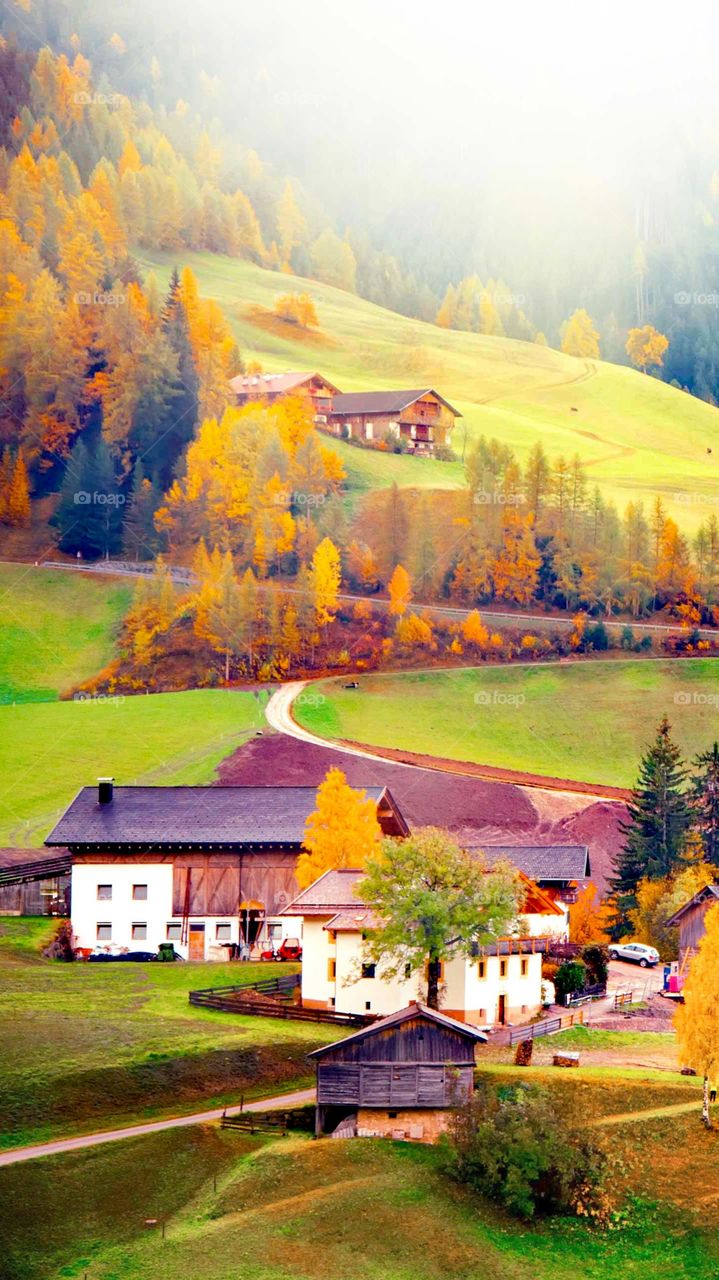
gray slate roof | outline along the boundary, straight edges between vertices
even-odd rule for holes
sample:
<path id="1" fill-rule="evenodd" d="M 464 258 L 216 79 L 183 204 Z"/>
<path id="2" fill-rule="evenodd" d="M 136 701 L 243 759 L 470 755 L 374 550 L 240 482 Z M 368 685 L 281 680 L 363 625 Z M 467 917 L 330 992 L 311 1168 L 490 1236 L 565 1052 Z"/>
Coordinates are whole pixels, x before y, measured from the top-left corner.
<path id="1" fill-rule="evenodd" d="M 489 860 L 504 858 L 508 860 L 529 878 L 537 882 L 586 880 L 591 874 L 588 846 L 583 845 L 514 846 L 478 844 L 470 846 L 485 851 Z"/>
<path id="2" fill-rule="evenodd" d="M 422 389 L 343 393 L 333 396 L 331 416 L 358 413 L 398 413 L 414 403 L 422 396 L 432 392 L 457 418 L 462 416 L 451 404 L 430 387 L 420 388 Z"/>
<path id="3" fill-rule="evenodd" d="M 460 1021 L 416 1001 L 403 1009 L 378 1020 L 342 1039 L 329 1045 L 323 1046 L 307 1055 L 310 1058 L 319 1058 L 345 1044 L 365 1039 L 416 1018 L 420 1018 L 457 1033 L 464 1038 L 487 1043 L 488 1036 L 471 1025 Z"/>
<path id="4" fill-rule="evenodd" d="M 81 790 L 45 841 L 46 846 L 164 846 L 241 848 L 285 845 L 301 847 L 307 817 L 316 807 L 317 787 L 171 786 L 115 786 L 112 803 L 99 805 L 96 787 L 86 787 Z M 378 801 L 387 793 L 384 787 L 366 787 L 367 796 Z"/>
<path id="5" fill-rule="evenodd" d="M 347 869 L 335 869 L 326 872 L 299 894 L 285 910 L 283 914 L 312 915 L 329 915 L 345 909 L 361 909 L 363 904 L 354 894 L 355 887 L 362 879 L 364 874 L 361 870 Z"/>

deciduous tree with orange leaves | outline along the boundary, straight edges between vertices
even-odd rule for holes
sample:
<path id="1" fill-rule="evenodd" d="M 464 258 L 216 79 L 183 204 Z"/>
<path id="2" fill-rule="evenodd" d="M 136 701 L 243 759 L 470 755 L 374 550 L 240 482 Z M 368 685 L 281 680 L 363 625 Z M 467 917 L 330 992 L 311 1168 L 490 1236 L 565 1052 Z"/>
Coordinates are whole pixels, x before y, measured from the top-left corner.
<path id="1" fill-rule="evenodd" d="M 697 952 L 691 961 L 688 976 L 683 989 L 684 1003 L 675 1011 L 675 1022 L 681 1060 L 700 1074 L 703 1079 L 702 1121 L 708 1129 L 712 1127 L 710 1111 L 710 1082 L 715 1082 L 719 1076 L 719 1018 L 716 1013 L 719 1006 L 719 904 L 710 907 L 705 916 L 705 928 Z"/>

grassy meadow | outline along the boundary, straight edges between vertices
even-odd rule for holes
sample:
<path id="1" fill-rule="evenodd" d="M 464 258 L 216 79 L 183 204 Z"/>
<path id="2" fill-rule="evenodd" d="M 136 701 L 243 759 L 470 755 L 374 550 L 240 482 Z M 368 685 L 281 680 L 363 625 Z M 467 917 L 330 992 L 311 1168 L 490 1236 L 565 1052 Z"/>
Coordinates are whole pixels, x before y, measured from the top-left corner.
<path id="1" fill-rule="evenodd" d="M 241 1094 L 268 1095 L 310 1081 L 306 1053 L 336 1035 L 335 1029 L 266 1019 L 238 1018 L 189 1006 L 188 990 L 267 977 L 267 965 L 157 964 L 120 965 L 64 964 L 43 959 L 39 952 L 56 927 L 52 920 L 0 918 L 0 982 L 3 992 L 0 1029 L 0 1145 L 15 1146 L 73 1132 L 89 1132 L 167 1114 L 178 1114 L 238 1100 Z"/>
<path id="2" fill-rule="evenodd" d="M 640 757 L 663 714 L 669 715 L 676 739 L 688 758 L 707 747 L 717 736 L 717 707 L 719 703 L 719 667 L 714 660 L 609 661 L 554 665 L 519 665 L 361 676 L 358 690 L 347 690 L 341 677 L 313 685 L 314 700 L 297 703 L 294 713 L 300 724 L 328 739 L 344 739 L 573 780 L 625 787 L 633 785 Z"/>
<path id="3" fill-rule="evenodd" d="M 121 619 L 128 606 L 132 588 L 125 583 L 76 573 L 36 568 L 31 564 L 5 564 L 0 565 L 0 705 L 51 700 L 99 670 L 112 658 Z"/>
<path id="4" fill-rule="evenodd" d="M 48 703 L 29 703 L 0 707 L 0 845 L 40 846 L 61 813 L 82 786 L 92 784 L 100 773 L 116 776 L 118 784 L 197 784 L 210 782 L 220 761 L 264 725 L 263 711 L 267 694 L 226 690 L 198 690 L 185 692 Z M 83 578 L 83 589 L 91 585 Z"/>
<path id="5" fill-rule="evenodd" d="M 345 391 L 434 385 L 465 415 L 454 431 L 454 448 L 459 458 L 465 445 L 483 434 L 496 436 L 514 448 L 522 460 L 540 437 L 549 454 L 579 454 L 606 495 L 624 506 L 628 500 L 662 494 L 671 512 L 690 530 L 715 510 L 719 488 L 719 413 L 717 409 L 651 377 L 624 367 L 570 357 L 547 347 L 506 339 L 449 331 L 398 315 L 329 285 L 270 272 L 245 261 L 207 253 L 182 255 L 182 265 L 190 265 L 198 276 L 201 292 L 219 300 L 232 324 L 245 358 L 259 359 L 267 372 L 307 368 L 321 371 Z M 462 482 L 462 463 L 440 463 L 373 453 L 346 446 L 340 450 L 349 464 L 350 482 L 360 489 L 397 481 L 401 485 L 451 487 Z M 322 332 L 301 332 L 267 319 L 278 294 L 293 290 L 310 293 L 316 304 Z M 136 255 L 146 270 L 154 270 L 164 288 L 175 256 L 140 252 Z"/>

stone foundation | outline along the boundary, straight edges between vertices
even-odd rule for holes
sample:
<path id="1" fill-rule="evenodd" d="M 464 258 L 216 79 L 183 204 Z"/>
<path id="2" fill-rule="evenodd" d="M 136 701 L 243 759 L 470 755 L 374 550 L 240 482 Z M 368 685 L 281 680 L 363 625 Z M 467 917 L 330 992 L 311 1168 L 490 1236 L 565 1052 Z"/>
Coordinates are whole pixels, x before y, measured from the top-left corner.
<path id="1" fill-rule="evenodd" d="M 360 1108 L 357 1114 L 357 1137 L 380 1137 L 433 1144 L 448 1127 L 451 1113 L 447 1110 L 437 1109 L 412 1109 L 395 1111 Z"/>

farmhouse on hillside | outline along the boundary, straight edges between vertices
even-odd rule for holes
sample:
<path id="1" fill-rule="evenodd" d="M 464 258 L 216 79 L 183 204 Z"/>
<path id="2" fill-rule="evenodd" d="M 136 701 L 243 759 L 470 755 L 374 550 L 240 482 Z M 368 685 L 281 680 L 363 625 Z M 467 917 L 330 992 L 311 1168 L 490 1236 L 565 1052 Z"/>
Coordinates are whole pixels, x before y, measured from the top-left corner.
<path id="1" fill-rule="evenodd" d="M 679 928 L 679 969 L 683 974 L 697 950 L 705 929 L 705 918 L 707 911 L 719 901 L 719 883 L 706 886 L 699 891 L 667 920 L 667 925 Z"/>
<path id="2" fill-rule="evenodd" d="M 414 1001 L 403 1009 L 338 1042 L 318 1049 L 309 1056 L 316 1061 L 317 1075 L 316 1134 L 331 1133 L 338 1137 L 365 1136 L 432 1142 L 446 1129 L 451 1110 L 467 1101 L 472 1094 L 476 1044 L 487 1041 L 481 1032 Z"/>
<path id="3" fill-rule="evenodd" d="M 178 953 L 188 960 L 227 960 L 231 948 L 244 943 L 251 947 L 280 941 L 296 923 L 281 918 L 299 888 L 294 874 L 308 816 L 316 808 L 316 787 L 256 786 L 114 786 L 113 779 L 101 779 L 97 787 L 82 788 L 45 842 L 46 846 L 68 848 L 72 854 L 71 921 L 78 948 L 157 952 L 160 942 L 172 942 Z M 384 834 L 399 837 L 409 834 L 407 825 L 387 787 L 368 787 L 365 794 L 376 802 L 378 820 Z"/>
<path id="4" fill-rule="evenodd" d="M 425 981 L 417 974 L 408 972 L 389 979 L 365 952 L 366 932 L 377 922 L 370 904 L 361 902 L 356 892 L 363 875 L 362 871 L 336 870 L 327 872 L 305 890 L 285 909 L 284 916 L 301 918 L 303 939 L 302 1004 L 314 1008 L 328 1008 L 347 1013 L 389 1013 L 424 995 Z M 521 876 L 526 892 L 521 922 L 525 935 L 499 939 L 479 949 L 472 959 L 460 955 L 444 963 L 441 974 L 442 1004 L 450 1017 L 480 1026 L 527 1020 L 538 1012 L 542 1003 L 542 956 L 556 939 L 566 937 L 564 909 L 546 896 L 537 886 Z"/>
<path id="5" fill-rule="evenodd" d="M 306 395 L 311 401 L 315 426 L 340 438 L 370 444 L 403 441 L 410 452 L 431 455 L 437 447 L 449 444 L 454 421 L 462 415 L 433 388 L 343 393 L 317 372 L 288 372 L 281 374 L 238 375 L 229 384 L 235 404 L 242 406 L 253 401 L 272 403 L 286 395 Z"/>
<path id="6" fill-rule="evenodd" d="M 588 846 L 584 845 L 524 845 L 516 846 L 469 842 L 464 847 L 483 851 L 490 861 L 508 860 L 529 879 L 535 882 L 553 901 L 568 906 L 576 901 L 579 890 L 592 878 Z"/>

